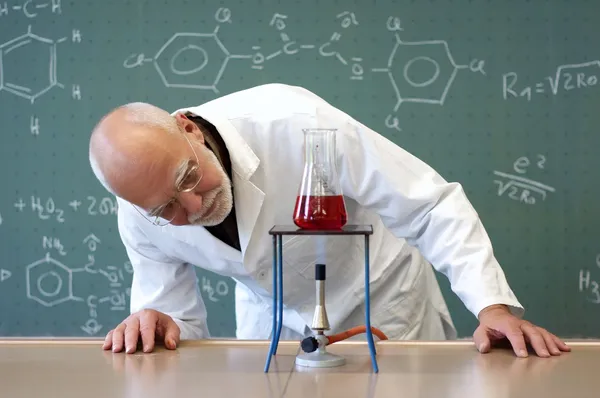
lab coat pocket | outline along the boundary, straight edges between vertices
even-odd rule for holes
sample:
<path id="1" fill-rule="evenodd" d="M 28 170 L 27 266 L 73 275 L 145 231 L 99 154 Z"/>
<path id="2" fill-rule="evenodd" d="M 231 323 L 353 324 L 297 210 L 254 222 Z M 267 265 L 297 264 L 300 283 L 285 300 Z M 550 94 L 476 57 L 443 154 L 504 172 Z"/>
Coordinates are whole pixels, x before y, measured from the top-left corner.
<path id="1" fill-rule="evenodd" d="M 371 325 L 377 327 L 391 340 L 396 340 L 405 339 L 417 325 L 419 318 L 417 309 L 422 304 L 415 300 L 416 294 L 411 292 L 391 301 L 381 309 L 377 308 L 371 314 Z"/>
<path id="2" fill-rule="evenodd" d="M 410 336 L 422 318 L 428 302 L 427 298 L 423 296 L 422 282 L 420 277 L 420 270 L 413 282 L 408 284 L 400 281 L 392 275 L 378 280 L 370 284 L 370 313 L 371 325 L 378 328 L 391 340 L 405 339 Z M 365 314 L 365 288 L 360 288 L 354 293 L 358 298 Z"/>

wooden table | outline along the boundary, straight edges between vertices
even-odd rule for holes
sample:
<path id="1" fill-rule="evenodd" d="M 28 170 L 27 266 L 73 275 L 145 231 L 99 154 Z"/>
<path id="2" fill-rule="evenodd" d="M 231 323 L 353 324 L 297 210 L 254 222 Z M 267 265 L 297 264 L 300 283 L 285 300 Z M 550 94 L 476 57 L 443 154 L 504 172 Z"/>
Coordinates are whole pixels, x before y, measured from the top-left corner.
<path id="1" fill-rule="evenodd" d="M 178 350 L 170 351 L 158 346 L 155 352 L 128 354 L 103 351 L 99 340 L 8 340 L 0 340 L 0 396 L 10 398 L 33 397 L 88 398 L 143 397 L 180 398 L 289 397 L 332 398 L 337 397 L 452 398 L 531 398 L 600 397 L 600 341 L 567 341 L 573 351 L 554 358 L 518 358 L 508 349 L 497 349 L 487 354 L 479 354 L 469 341 L 443 342 L 407 342 L 389 341 L 377 342 L 379 373 L 373 374 L 367 344 L 363 342 L 339 342 L 328 347 L 328 351 L 347 357 L 347 365 L 338 368 L 314 369 L 295 367 L 294 358 L 299 351 L 299 342 L 281 341 L 277 355 L 272 361 L 269 373 L 264 373 L 265 356 L 269 350 L 269 341 L 208 340 L 183 342 Z"/>

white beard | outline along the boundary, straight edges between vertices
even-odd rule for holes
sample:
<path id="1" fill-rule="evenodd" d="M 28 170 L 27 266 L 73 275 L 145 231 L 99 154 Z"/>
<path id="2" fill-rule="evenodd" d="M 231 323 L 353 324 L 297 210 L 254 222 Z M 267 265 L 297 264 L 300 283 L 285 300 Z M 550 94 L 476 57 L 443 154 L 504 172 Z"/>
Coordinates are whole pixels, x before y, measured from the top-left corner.
<path id="1" fill-rule="evenodd" d="M 202 206 L 201 210 L 188 216 L 188 221 L 192 224 L 206 226 L 213 226 L 219 224 L 224 221 L 231 211 L 233 204 L 232 186 L 231 181 L 215 155 L 212 151 L 207 148 L 203 147 L 203 150 L 208 157 L 211 164 L 213 164 L 221 176 L 223 183 L 218 187 L 202 195 Z M 204 214 L 214 205 L 214 207 L 208 214 Z"/>

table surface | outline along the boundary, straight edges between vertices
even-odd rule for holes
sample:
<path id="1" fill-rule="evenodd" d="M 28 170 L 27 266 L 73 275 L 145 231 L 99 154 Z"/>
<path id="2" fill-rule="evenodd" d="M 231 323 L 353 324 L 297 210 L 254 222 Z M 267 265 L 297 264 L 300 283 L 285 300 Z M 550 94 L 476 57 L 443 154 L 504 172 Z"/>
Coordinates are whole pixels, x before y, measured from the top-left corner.
<path id="1" fill-rule="evenodd" d="M 542 358 L 534 356 L 519 359 L 508 349 L 496 349 L 487 354 L 479 354 L 470 341 L 432 342 L 377 341 L 379 373 L 373 373 L 367 344 L 363 342 L 339 342 L 328 347 L 328 352 L 345 356 L 347 363 L 343 367 L 323 369 L 305 368 L 294 365 L 295 354 L 300 353 L 299 342 L 281 341 L 268 373 L 263 372 L 270 341 L 222 340 L 184 341 L 176 351 L 158 347 L 154 352 L 128 354 L 103 351 L 99 340 L 38 340 L 0 339 L 0 395 L 13 398 L 28 397 L 94 398 L 99 397 L 174 397 L 243 397 L 247 398 L 296 397 L 326 398 L 341 397 L 464 398 L 599 397 L 600 341 L 567 341 L 573 350 L 558 357 Z"/>

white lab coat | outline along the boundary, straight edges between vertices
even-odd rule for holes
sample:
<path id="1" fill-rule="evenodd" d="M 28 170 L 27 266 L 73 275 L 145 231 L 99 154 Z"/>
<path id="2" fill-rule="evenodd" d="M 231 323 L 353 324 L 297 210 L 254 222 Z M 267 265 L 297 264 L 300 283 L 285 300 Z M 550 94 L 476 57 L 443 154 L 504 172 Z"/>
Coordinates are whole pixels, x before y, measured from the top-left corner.
<path id="1" fill-rule="evenodd" d="M 345 196 L 350 224 L 372 224 L 374 229 L 370 244 L 371 322 L 391 339 L 420 339 L 439 340 L 456 338 L 456 332 L 431 266 L 447 276 L 455 293 L 475 316 L 486 306 L 497 303 L 507 304 L 517 316 L 523 315 L 523 309 L 509 286 L 478 216 L 458 183 L 448 183 L 430 167 L 387 139 L 305 89 L 281 84 L 268 84 L 227 95 L 196 107 L 178 109 L 200 115 L 215 125 L 227 146 L 232 162 L 234 195 L 241 252 L 224 244 L 200 226 L 153 226 L 127 203 L 119 199 L 118 228 L 134 270 L 131 292 L 131 312 L 152 308 L 170 315 L 180 327 L 182 339 L 210 338 L 206 323 L 206 310 L 197 286 L 194 265 L 237 280 L 235 292 L 237 335 L 238 339 L 269 339 L 272 325 L 272 238 L 267 231 L 276 224 L 292 224 L 292 214 L 303 170 L 303 127 L 337 128 L 337 157 L 341 188 Z M 284 328 L 280 339 L 296 339 L 309 333 L 315 306 L 315 261 L 326 262 L 326 307 L 332 329 L 331 333 L 364 324 L 364 236 L 325 237 L 295 236 L 283 238 Z"/>

